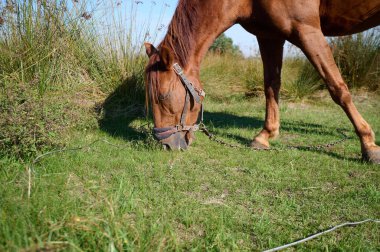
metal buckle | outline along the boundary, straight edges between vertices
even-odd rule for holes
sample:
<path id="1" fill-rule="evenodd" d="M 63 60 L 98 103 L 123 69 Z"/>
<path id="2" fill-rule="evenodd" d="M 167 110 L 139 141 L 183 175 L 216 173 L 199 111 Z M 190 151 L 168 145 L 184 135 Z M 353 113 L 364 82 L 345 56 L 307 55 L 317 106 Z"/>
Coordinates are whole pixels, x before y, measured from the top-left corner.
<path id="1" fill-rule="evenodd" d="M 192 127 L 192 131 L 195 132 L 199 130 L 199 124 L 196 124 Z"/>
<path id="2" fill-rule="evenodd" d="M 200 128 L 200 124 L 196 124 L 192 126 L 180 125 L 176 125 L 175 127 L 177 131 L 192 131 L 194 132 L 199 130 Z"/>
<path id="3" fill-rule="evenodd" d="M 199 93 L 199 96 L 204 97 L 205 97 L 206 93 L 205 94 L 204 90 L 201 89 L 198 93 Z"/>
<path id="4" fill-rule="evenodd" d="M 183 125 L 176 125 L 175 127 L 177 131 L 182 131 L 183 129 Z"/>

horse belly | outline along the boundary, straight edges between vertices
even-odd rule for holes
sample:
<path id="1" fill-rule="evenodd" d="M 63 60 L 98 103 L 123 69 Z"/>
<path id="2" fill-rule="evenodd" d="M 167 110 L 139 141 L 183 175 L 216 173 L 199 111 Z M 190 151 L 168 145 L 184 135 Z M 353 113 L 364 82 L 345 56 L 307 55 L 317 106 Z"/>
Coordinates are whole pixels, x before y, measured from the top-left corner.
<path id="1" fill-rule="evenodd" d="M 321 27 L 324 34 L 328 36 L 332 36 L 347 35 L 363 31 L 379 25 L 380 23 L 380 0 L 322 0 L 320 5 Z"/>

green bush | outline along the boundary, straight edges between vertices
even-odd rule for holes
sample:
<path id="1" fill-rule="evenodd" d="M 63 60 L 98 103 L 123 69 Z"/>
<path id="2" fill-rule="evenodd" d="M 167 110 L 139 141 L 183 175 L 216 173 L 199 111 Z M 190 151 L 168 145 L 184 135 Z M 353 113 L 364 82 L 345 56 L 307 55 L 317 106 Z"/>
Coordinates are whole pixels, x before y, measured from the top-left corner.
<path id="1" fill-rule="evenodd" d="M 119 90 L 118 86 L 124 84 L 123 92 L 120 96 L 123 104 L 144 104 L 144 84 L 143 73 L 146 57 L 141 57 L 142 43 L 147 37 L 148 32 L 140 27 L 136 34 L 136 2 L 127 2 L 122 6 L 115 6 L 111 0 L 97 1 L 94 12 L 87 11 L 94 5 L 91 1 L 14 0 L 0 3 L 0 155 L 14 155 L 19 158 L 31 158 L 41 151 L 61 144 L 58 136 L 67 128 L 87 124 L 82 119 L 86 117 L 85 113 L 90 109 L 87 104 L 106 99 L 106 94 Z"/>
<path id="2" fill-rule="evenodd" d="M 241 99 L 246 93 L 250 96 L 255 95 L 258 91 L 262 90 L 263 85 L 262 66 L 258 59 L 246 59 L 240 56 L 231 54 L 224 54 L 222 55 L 213 53 L 209 53 L 203 61 L 201 69 L 201 80 L 207 93 L 207 99 L 211 99 L 222 102 L 234 99 Z M 253 93 L 249 92 L 252 90 L 256 92 Z"/>
<path id="3" fill-rule="evenodd" d="M 29 89 L 21 87 L 8 87 L 6 91 L 7 99 L 0 95 L 0 157 L 6 155 L 12 155 L 21 159 L 27 159 L 33 157 L 41 150 L 51 147 L 56 147 L 60 145 L 60 138 L 56 135 L 60 127 L 64 125 L 64 121 L 56 111 L 54 107 L 46 106 L 43 99 L 36 99 L 34 94 Z"/>
<path id="4" fill-rule="evenodd" d="M 380 33 L 376 30 L 371 30 L 366 32 L 354 35 L 334 38 L 330 40 L 330 46 L 333 52 L 334 58 L 341 73 L 344 80 L 351 89 L 366 89 L 370 91 L 374 91 L 379 90 L 380 84 Z M 293 96 L 293 98 L 303 98 L 311 95 L 316 91 L 323 88 L 324 84 L 321 79 L 318 73 L 307 59 L 300 59 L 299 70 L 298 76 L 288 87 L 288 95 Z"/>
<path id="5" fill-rule="evenodd" d="M 209 50 L 210 51 L 214 53 L 221 54 L 230 54 L 237 55 L 241 56 L 243 54 L 238 46 L 233 44 L 233 40 L 232 39 L 228 37 L 223 33 L 215 40 Z"/>
<path id="6" fill-rule="evenodd" d="M 331 46 L 334 53 L 334 57 L 341 72 L 343 77 L 350 88 L 366 88 L 372 91 L 379 89 L 380 83 L 380 59 L 379 55 L 380 51 L 380 33 L 376 30 L 372 30 L 367 32 L 349 36 L 333 39 L 331 42 Z"/>
<path id="7" fill-rule="evenodd" d="M 294 69 L 293 73 L 294 73 L 293 77 L 287 76 L 284 80 L 284 90 L 283 92 L 286 98 L 293 100 L 301 99 L 312 96 L 317 90 L 322 90 L 324 84 L 319 74 L 312 65 L 306 58 L 297 57 L 295 58 L 290 58 L 285 60 L 283 74 L 289 69 Z"/>

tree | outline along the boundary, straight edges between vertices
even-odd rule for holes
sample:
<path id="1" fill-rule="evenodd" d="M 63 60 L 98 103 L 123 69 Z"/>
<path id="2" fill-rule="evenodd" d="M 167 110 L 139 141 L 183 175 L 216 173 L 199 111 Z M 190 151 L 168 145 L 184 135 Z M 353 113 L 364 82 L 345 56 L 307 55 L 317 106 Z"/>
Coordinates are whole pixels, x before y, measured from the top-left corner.
<path id="1" fill-rule="evenodd" d="M 228 37 L 223 33 L 216 39 L 210 48 L 209 51 L 219 54 L 224 54 L 228 53 L 236 55 L 241 55 L 242 53 L 239 47 L 239 46 L 233 44 L 233 40 L 232 39 Z"/>

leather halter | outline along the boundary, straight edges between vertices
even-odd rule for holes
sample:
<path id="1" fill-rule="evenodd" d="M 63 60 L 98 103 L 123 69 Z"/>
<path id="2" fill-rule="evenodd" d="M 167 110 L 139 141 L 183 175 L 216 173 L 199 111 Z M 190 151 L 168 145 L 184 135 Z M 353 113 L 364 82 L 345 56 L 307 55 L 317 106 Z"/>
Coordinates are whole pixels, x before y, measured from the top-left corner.
<path id="1" fill-rule="evenodd" d="M 158 128 L 154 127 L 153 132 L 156 139 L 160 141 L 165 139 L 178 132 L 185 131 L 191 131 L 195 132 L 195 131 L 199 130 L 199 126 L 203 121 L 203 106 L 202 102 L 201 97 L 205 97 L 205 92 L 201 89 L 196 88 L 187 78 L 182 69 L 178 63 L 173 63 L 173 69 L 180 79 L 182 84 L 183 84 L 186 92 L 185 102 L 180 121 L 177 125 L 172 127 Z M 199 124 L 190 125 L 186 125 L 186 118 L 190 101 L 190 94 L 192 98 L 193 96 L 194 101 L 201 105 L 201 118 Z"/>

